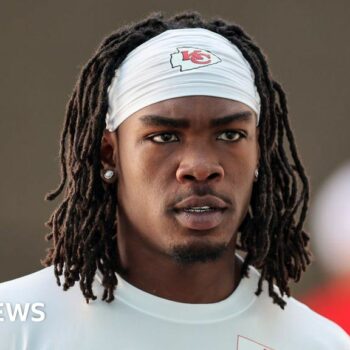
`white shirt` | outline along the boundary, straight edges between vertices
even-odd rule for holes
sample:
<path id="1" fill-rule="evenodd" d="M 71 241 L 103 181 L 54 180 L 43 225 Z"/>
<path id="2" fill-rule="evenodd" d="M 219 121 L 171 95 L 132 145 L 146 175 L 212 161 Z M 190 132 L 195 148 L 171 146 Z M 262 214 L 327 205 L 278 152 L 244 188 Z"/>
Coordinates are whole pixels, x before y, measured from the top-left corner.
<path id="1" fill-rule="evenodd" d="M 249 278 L 243 278 L 234 292 L 226 299 L 215 303 L 203 304 L 193 304 L 176 302 L 153 295 L 137 288 L 117 275 L 119 283 L 115 292 L 115 300 L 109 304 L 101 300 L 103 291 L 99 272 L 94 279 L 93 290 L 98 299 L 87 304 L 79 288 L 79 281 L 68 292 L 57 286 L 52 266 L 26 276 L 0 284 L 0 350 L 90 350 L 94 349 L 113 350 L 271 350 L 350 350 L 349 336 L 337 325 L 314 312 L 293 298 L 286 298 L 287 304 L 284 310 L 277 306 L 267 294 L 267 285 L 264 283 L 264 291 L 258 298 L 255 293 L 260 273 L 251 267 Z M 18 315 L 11 321 L 16 303 L 22 303 L 22 311 L 27 310 L 27 314 L 22 312 L 22 321 Z"/>

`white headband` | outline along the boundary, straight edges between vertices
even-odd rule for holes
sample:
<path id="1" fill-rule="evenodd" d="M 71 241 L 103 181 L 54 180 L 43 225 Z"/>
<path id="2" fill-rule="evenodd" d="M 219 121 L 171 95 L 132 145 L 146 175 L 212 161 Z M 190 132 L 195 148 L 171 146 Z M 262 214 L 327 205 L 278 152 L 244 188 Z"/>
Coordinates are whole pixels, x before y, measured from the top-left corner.
<path id="1" fill-rule="evenodd" d="M 109 108 L 106 117 L 106 130 L 115 131 L 121 123 L 135 112 L 151 104 L 172 98 L 186 96 L 200 95 L 220 97 L 242 102 L 251 108 L 257 115 L 257 125 L 259 121 L 260 109 L 260 98 L 255 85 L 253 70 L 238 48 L 227 39 L 219 34 L 203 28 L 185 28 L 168 30 L 154 37 L 137 47 L 129 53 L 119 67 L 108 89 Z"/>

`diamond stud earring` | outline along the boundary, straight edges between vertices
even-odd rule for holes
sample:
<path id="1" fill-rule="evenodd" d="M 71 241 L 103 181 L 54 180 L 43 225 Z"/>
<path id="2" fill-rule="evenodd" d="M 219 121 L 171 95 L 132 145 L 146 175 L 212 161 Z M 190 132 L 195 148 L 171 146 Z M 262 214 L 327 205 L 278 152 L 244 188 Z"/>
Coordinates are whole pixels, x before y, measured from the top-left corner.
<path id="1" fill-rule="evenodd" d="M 105 179 L 111 179 L 114 175 L 114 171 L 110 170 L 107 170 L 103 175 Z"/>
<path id="2" fill-rule="evenodd" d="M 255 177 L 257 180 L 259 173 L 258 169 L 257 168 L 255 171 Z"/>

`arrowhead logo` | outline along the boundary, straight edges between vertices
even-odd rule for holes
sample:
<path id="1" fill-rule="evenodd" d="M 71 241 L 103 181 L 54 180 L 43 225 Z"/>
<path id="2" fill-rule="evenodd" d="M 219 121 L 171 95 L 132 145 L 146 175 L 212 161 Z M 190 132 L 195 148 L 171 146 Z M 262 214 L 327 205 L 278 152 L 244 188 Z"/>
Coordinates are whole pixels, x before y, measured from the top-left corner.
<path id="1" fill-rule="evenodd" d="M 272 348 L 265 346 L 246 337 L 241 336 L 239 335 L 237 339 L 237 350 L 273 350 Z"/>
<path id="2" fill-rule="evenodd" d="M 180 71 L 184 71 L 188 70 L 197 69 L 206 66 L 218 63 L 222 61 L 219 57 L 209 51 L 203 49 L 191 47 L 178 47 L 176 52 L 171 54 L 170 62 L 173 68 L 180 67 Z"/>

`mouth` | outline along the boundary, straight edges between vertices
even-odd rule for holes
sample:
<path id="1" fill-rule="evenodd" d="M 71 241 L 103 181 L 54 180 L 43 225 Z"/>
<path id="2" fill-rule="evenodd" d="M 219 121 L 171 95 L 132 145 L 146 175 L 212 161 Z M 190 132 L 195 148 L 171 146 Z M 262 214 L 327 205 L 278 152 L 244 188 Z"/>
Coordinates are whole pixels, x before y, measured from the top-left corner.
<path id="1" fill-rule="evenodd" d="M 227 207 L 226 203 L 220 199 L 216 197 L 211 196 L 197 197 L 193 196 L 179 203 L 174 209 L 175 216 L 179 223 L 183 226 L 189 229 L 198 230 L 205 230 L 212 229 L 220 225 L 224 218 Z"/>
<path id="2" fill-rule="evenodd" d="M 225 209 L 214 208 L 204 207 L 200 207 L 196 208 L 192 208 L 179 210 L 175 210 L 175 216 L 179 223 L 183 226 L 190 229 L 197 230 L 206 230 L 214 228 L 218 226 L 223 221 Z"/>

